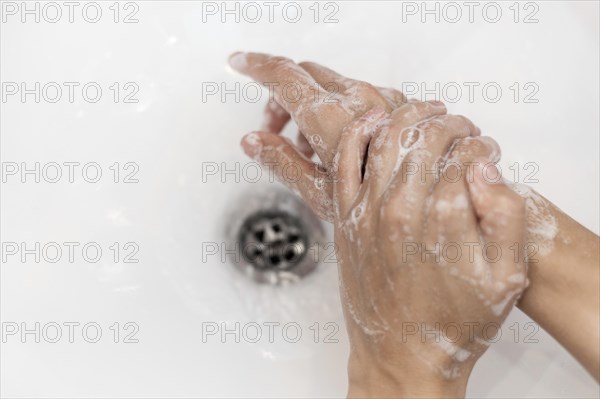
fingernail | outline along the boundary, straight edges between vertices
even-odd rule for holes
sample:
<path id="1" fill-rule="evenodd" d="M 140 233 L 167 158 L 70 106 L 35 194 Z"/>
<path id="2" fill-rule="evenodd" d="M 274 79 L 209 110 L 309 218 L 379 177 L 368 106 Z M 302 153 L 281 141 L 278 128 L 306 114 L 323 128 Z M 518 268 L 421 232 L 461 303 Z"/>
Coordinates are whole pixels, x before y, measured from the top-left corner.
<path id="1" fill-rule="evenodd" d="M 229 65 L 233 68 L 238 71 L 242 71 L 246 69 L 247 65 L 247 58 L 245 53 L 241 52 L 234 52 L 229 58 Z"/>
<path id="2" fill-rule="evenodd" d="M 241 145 L 246 155 L 253 159 L 257 159 L 260 154 L 262 150 L 262 142 L 259 135 L 255 131 L 244 136 L 241 141 Z"/>

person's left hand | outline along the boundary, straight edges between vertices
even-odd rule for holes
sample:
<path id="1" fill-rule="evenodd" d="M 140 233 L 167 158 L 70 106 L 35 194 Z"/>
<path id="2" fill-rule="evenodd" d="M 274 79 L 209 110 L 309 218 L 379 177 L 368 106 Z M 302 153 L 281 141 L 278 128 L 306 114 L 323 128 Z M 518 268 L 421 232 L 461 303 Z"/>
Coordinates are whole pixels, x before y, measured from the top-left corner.
<path id="1" fill-rule="evenodd" d="M 371 108 L 380 106 L 390 111 L 407 102 L 406 97 L 398 90 L 373 86 L 369 83 L 345 77 L 330 69 L 313 62 L 302 62 L 298 64 L 288 58 L 259 53 L 237 53 L 231 55 L 229 61 L 231 67 L 268 87 L 274 98 L 270 98 L 265 111 L 266 122 L 263 130 L 278 134 L 291 117 L 297 124 L 300 130 L 299 143 L 303 152 L 310 155 L 315 151 L 324 164 L 329 164 L 332 160 L 340 138 L 342 128 Z"/>
<path id="2" fill-rule="evenodd" d="M 439 101 L 422 102 L 408 101 L 400 91 L 390 88 L 375 87 L 369 83 L 348 78 L 316 63 L 304 62 L 297 64 L 287 58 L 257 53 L 234 53 L 228 61 L 234 69 L 251 77 L 273 90 L 274 100 L 270 99 L 265 111 L 266 122 L 262 131 L 257 131 L 245 136 L 241 144 L 248 155 L 274 170 L 279 180 L 296 192 L 302 191 L 310 194 L 304 197 L 307 203 L 320 218 L 332 222 L 334 217 L 332 195 L 333 157 L 337 150 L 343 128 L 373 107 L 381 107 L 389 112 L 399 109 L 404 109 L 400 113 L 410 112 L 416 106 L 427 111 L 431 115 L 444 115 L 447 108 Z M 297 146 L 279 135 L 291 116 L 301 130 Z M 316 164 L 308 160 L 315 151 L 321 162 Z"/>

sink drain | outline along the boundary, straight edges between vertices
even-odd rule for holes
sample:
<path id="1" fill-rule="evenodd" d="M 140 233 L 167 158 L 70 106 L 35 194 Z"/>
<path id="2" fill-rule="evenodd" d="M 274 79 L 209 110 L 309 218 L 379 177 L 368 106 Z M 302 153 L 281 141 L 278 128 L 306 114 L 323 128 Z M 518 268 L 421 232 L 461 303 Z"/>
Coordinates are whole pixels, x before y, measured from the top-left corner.
<path id="1" fill-rule="evenodd" d="M 305 257 L 309 246 L 305 228 L 297 217 L 281 211 L 264 211 L 256 214 L 246 219 L 241 228 L 239 242 L 241 246 L 242 255 L 246 261 L 259 270 L 291 270 Z"/>
<path id="2" fill-rule="evenodd" d="M 313 271 L 320 261 L 319 249 L 323 244 L 324 232 L 321 223 L 311 210 L 304 205 L 294 194 L 286 190 L 271 188 L 268 192 L 248 193 L 242 197 L 238 206 L 230 216 L 227 235 L 231 243 L 238 249 L 239 255 L 234 265 L 256 281 L 275 284 L 290 281 L 296 281 Z"/>

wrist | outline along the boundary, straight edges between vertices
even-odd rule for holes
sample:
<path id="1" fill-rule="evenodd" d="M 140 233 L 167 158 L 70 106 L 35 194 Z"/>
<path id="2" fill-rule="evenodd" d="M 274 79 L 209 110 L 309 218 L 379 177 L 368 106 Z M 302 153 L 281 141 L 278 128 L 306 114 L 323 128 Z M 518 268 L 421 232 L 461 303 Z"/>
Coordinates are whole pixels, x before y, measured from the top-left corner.
<path id="1" fill-rule="evenodd" d="M 600 272 L 598 267 L 600 248 L 599 237 L 554 207 L 551 206 L 553 216 L 556 221 L 558 233 L 549 247 L 546 242 L 532 239 L 540 250 L 529 264 L 528 276 L 531 284 L 525 291 L 518 304 L 521 309 L 566 348 L 596 379 L 600 380 L 600 364 L 598 356 L 600 349 L 599 341 L 600 333 L 598 326 L 600 319 L 598 301 L 598 285 L 600 281 Z"/>
<path id="2" fill-rule="evenodd" d="M 367 361 L 351 355 L 348 366 L 348 398 L 464 398 L 471 367 L 461 368 L 459 375 L 447 376 L 436 368 L 423 364 L 421 360 L 411 357 L 403 357 L 406 367 L 392 366 L 387 366 L 375 361 Z"/>

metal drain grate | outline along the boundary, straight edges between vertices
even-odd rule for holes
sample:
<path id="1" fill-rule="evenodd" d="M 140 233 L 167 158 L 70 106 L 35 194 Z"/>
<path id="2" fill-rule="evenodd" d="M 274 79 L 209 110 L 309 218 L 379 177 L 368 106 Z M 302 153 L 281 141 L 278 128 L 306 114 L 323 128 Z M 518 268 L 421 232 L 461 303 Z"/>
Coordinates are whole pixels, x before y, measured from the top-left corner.
<path id="1" fill-rule="evenodd" d="M 306 255 L 309 246 L 306 229 L 298 218 L 288 213 L 276 210 L 278 211 L 260 211 L 247 218 L 240 228 L 239 239 L 242 255 L 247 262 L 255 268 L 262 271 L 272 270 L 277 271 L 290 271 L 301 262 Z"/>

